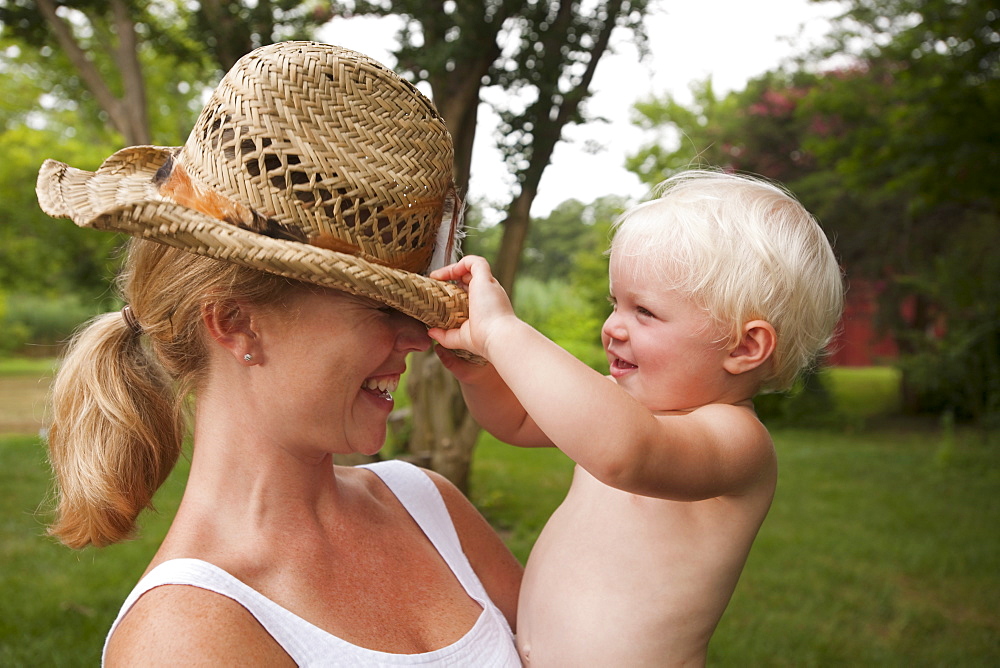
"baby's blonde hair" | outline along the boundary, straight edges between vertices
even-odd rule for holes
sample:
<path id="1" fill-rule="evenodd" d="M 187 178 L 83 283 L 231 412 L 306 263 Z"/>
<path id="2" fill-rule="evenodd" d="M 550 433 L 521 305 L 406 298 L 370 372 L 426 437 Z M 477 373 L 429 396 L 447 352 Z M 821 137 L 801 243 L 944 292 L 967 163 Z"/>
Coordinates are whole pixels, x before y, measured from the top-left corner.
<path id="1" fill-rule="evenodd" d="M 101 315 L 84 326 L 70 343 L 52 387 L 52 420 L 48 435 L 49 457 L 56 483 L 56 518 L 48 532 L 70 547 L 102 546 L 128 538 L 134 531 L 139 512 L 151 506 L 152 497 L 173 468 L 180 453 L 186 427 L 184 404 L 190 392 L 197 388 L 207 367 L 208 349 L 201 317 L 203 305 L 222 302 L 272 304 L 299 284 L 263 272 L 193 254 L 153 242 L 134 239 L 129 242 L 125 268 L 119 278 L 119 289 L 140 323 L 145 337 L 135 333 L 118 312 Z"/>
<path id="2" fill-rule="evenodd" d="M 758 319 L 771 323 L 778 334 L 769 375 L 762 380 L 761 390 L 778 391 L 790 388 L 798 374 L 811 363 L 829 342 L 843 309 L 844 290 L 842 274 L 830 244 L 818 223 L 787 190 L 760 178 L 703 170 L 692 170 L 673 176 L 657 187 L 657 198 L 630 209 L 615 222 L 610 255 L 637 280 L 658 282 L 665 290 L 676 290 L 707 310 L 723 331 L 723 344 L 737 341 L 746 322 Z"/>

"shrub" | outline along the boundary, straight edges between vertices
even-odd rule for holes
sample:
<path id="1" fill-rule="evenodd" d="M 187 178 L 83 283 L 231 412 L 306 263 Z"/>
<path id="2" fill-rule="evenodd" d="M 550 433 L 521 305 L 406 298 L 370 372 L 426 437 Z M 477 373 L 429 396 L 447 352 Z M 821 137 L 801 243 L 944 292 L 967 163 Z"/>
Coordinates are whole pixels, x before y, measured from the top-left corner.
<path id="1" fill-rule="evenodd" d="M 7 306 L 0 318 L 4 335 L 0 344 L 6 353 L 17 352 L 29 354 L 33 352 L 32 347 L 52 348 L 65 342 L 80 325 L 95 315 L 107 309 L 106 305 L 74 295 L 51 297 L 27 294 L 10 294 L 7 299 Z"/>
<path id="2" fill-rule="evenodd" d="M 516 290 L 516 311 L 521 318 L 587 364 L 603 373 L 607 373 L 607 364 L 600 340 L 600 331 L 603 321 L 602 315 L 597 313 L 586 297 L 573 285 L 561 280 L 542 281 L 527 277 L 518 280 Z"/>

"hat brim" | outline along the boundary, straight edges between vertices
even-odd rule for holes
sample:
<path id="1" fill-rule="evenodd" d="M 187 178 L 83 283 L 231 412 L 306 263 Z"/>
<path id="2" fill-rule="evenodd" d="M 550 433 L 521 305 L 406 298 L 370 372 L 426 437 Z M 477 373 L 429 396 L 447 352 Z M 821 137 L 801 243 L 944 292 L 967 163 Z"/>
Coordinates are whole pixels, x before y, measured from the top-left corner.
<path id="1" fill-rule="evenodd" d="M 294 241 L 273 238 L 241 228 L 164 198 L 156 197 L 135 188 L 136 183 L 150 184 L 156 167 L 174 149 L 167 147 L 132 147 L 112 156 L 96 173 L 79 170 L 53 160 L 47 160 L 39 171 L 37 190 L 40 207 L 51 216 L 70 218 L 77 226 L 116 231 L 166 244 L 193 253 L 241 265 L 297 280 L 373 299 L 421 321 L 430 327 L 455 328 L 468 318 L 468 297 L 461 287 L 415 273 L 373 263 L 363 258 Z M 97 184 L 102 179 L 101 190 L 117 189 L 115 204 L 107 207 L 94 206 L 95 201 L 109 201 L 107 197 L 93 197 Z"/>

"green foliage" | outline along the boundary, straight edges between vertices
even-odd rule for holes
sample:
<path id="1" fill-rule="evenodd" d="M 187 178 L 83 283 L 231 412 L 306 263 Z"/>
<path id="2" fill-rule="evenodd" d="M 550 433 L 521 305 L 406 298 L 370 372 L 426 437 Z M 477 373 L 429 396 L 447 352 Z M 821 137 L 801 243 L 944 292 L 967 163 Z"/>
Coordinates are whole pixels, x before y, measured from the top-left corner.
<path id="1" fill-rule="evenodd" d="M 607 372 L 607 362 L 601 345 L 600 332 L 604 317 L 595 311 L 584 295 L 566 282 L 555 280 L 544 282 L 528 277 L 518 279 L 517 288 L 518 300 L 516 309 L 519 316 L 549 338 L 553 340 L 593 368 Z"/>
<path id="2" fill-rule="evenodd" d="M 787 392 L 762 394 L 754 398 L 754 407 L 761 421 L 770 427 L 791 425 L 813 427 L 836 427 L 845 423 L 845 417 L 836 410 L 827 384 L 815 371 L 805 374 L 797 380 L 795 386 Z"/>
<path id="3" fill-rule="evenodd" d="M 629 166 L 650 184 L 688 165 L 701 163 L 760 174 L 783 182 L 824 225 L 851 279 L 876 281 L 885 286 L 879 317 L 900 348 L 907 411 L 947 411 L 981 421 L 996 419 L 1000 366 L 997 362 L 996 285 L 1000 284 L 1000 264 L 986 257 L 995 246 L 1000 225 L 1000 129 L 994 120 L 1000 115 L 1000 12 L 988 0 L 858 0 L 846 3 L 845 15 L 832 35 L 833 47 L 812 57 L 852 56 L 852 64 L 818 76 L 809 66 L 797 72 L 772 71 L 750 82 L 745 89 L 717 99 L 708 81 L 695 90 L 695 103 L 687 110 L 669 97 L 638 104 L 642 125 L 676 131 L 682 138 L 678 146 L 647 145 L 630 159 Z M 787 404 L 770 397 L 765 403 Z"/>
<path id="4" fill-rule="evenodd" d="M 61 15 L 94 73 L 119 105 L 143 105 L 138 111 L 148 125 L 149 134 L 158 144 L 177 145 L 189 130 L 205 82 L 213 73 L 199 47 L 196 51 L 181 27 L 186 14 L 177 12 L 180 5 L 136 1 L 124 3 L 135 26 L 136 53 L 130 54 L 113 14 L 111 5 L 103 0 L 63 0 L 57 4 L 66 10 Z M 119 147 L 123 139 L 111 121 L 111 112 L 98 102 L 93 85 L 62 48 L 35 2 L 7 2 L 0 10 L 0 67 L 10 75 L 2 85 L 12 93 L 14 102 L 2 117 L 8 130 L 25 122 L 34 128 L 43 127 L 60 136 Z M 142 96 L 130 97 L 121 63 L 134 55 L 141 65 L 144 82 Z"/>
<path id="5" fill-rule="evenodd" d="M 931 279 L 914 282 L 913 290 L 935 307 L 935 319 L 940 325 L 936 331 L 912 331 L 907 353 L 902 359 L 902 365 L 911 382 L 921 389 L 921 406 L 928 411 L 949 413 L 963 419 L 972 419 L 989 426 L 1000 426 L 1000 255 L 996 252 L 1000 239 L 1000 229 L 996 218 L 984 215 L 968 233 L 961 235 L 933 261 Z"/>
<path id="6" fill-rule="evenodd" d="M 61 136 L 117 146 L 130 139 L 166 145 L 181 145 L 202 105 L 206 89 L 242 55 L 259 46 L 283 39 L 309 39 L 317 27 L 329 20 L 331 14 L 310 2 L 287 0 L 248 3 L 237 0 L 191 3 L 161 3 L 148 0 L 58 0 L 60 18 L 83 58 L 69 56 L 35 0 L 10 0 L 0 5 L 0 72 L 4 73 L 5 100 L 0 105 L 0 121 L 7 130 L 28 122 L 33 127 L 43 127 Z M 123 7 L 133 28 L 123 35 L 116 10 Z M 103 99 L 95 92 L 105 87 L 111 99 Z M 130 118 L 128 132 L 123 127 L 122 114 Z"/>
<path id="7" fill-rule="evenodd" d="M 901 408 L 901 375 L 898 369 L 890 367 L 851 367 L 847 368 L 822 368 L 805 373 L 788 392 L 759 395 L 754 400 L 755 409 L 762 421 L 770 428 L 804 427 L 843 430 L 850 432 L 862 430 L 870 420 L 898 416 Z"/>
<path id="8" fill-rule="evenodd" d="M 815 76 L 808 73 L 776 70 L 750 80 L 743 91 L 735 91 L 719 99 L 709 78 L 691 85 L 693 100 L 690 108 L 678 103 L 673 96 L 653 97 L 636 103 L 637 124 L 645 129 L 659 131 L 657 140 L 642 147 L 626 160 L 626 166 L 652 187 L 677 172 L 693 167 L 708 166 L 763 175 L 784 182 L 801 178 L 812 171 L 811 155 L 801 146 L 810 120 L 795 113 L 800 100 L 815 83 Z"/>
<path id="9" fill-rule="evenodd" d="M 997 181 L 1000 170 L 1000 154 L 994 149 L 1000 142 L 1000 129 L 995 121 L 1000 110 L 1000 13 L 992 0 L 856 0 L 850 4 L 834 35 L 841 45 L 858 36 L 866 46 L 861 51 L 866 76 L 850 78 L 856 88 L 850 96 L 876 111 L 884 126 L 846 124 L 847 146 L 838 148 L 841 138 L 831 137 L 826 150 L 845 155 L 842 170 L 852 187 L 874 186 L 911 195 L 910 206 L 914 211 L 930 210 L 941 204 L 998 201 Z M 828 102 L 844 114 L 844 96 L 834 87 L 826 89 L 817 108 Z"/>
<path id="10" fill-rule="evenodd" d="M 92 297 L 106 294 L 117 261 L 113 256 L 113 249 L 121 241 L 117 235 L 79 228 L 68 220 L 50 218 L 38 208 L 34 190 L 38 169 L 44 157 L 58 158 L 82 168 L 95 169 L 110 151 L 104 146 L 87 144 L 74 140 L 57 141 L 51 133 L 22 126 L 0 133 L 0 153 L 5 157 L 0 163 L 0 289 L 46 295 L 76 292 Z"/>
<path id="11" fill-rule="evenodd" d="M 531 277 L 543 281 L 558 279 L 574 280 L 581 277 L 580 263 L 593 256 L 600 257 L 606 252 L 610 244 L 609 232 L 611 223 L 627 206 L 627 200 L 616 196 L 604 196 L 588 204 L 573 200 L 567 200 L 553 209 L 547 217 L 534 220 L 528 232 L 520 265 L 519 276 Z M 592 269 L 600 271 L 602 281 L 606 284 L 607 272 L 607 262 L 590 263 Z"/>
<path id="12" fill-rule="evenodd" d="M 931 412 L 946 411 L 960 417 L 995 423 L 1000 413 L 1000 328 L 997 304 L 1000 265 L 991 249 L 999 240 L 1000 219 L 1000 130 L 994 120 L 1000 115 L 1000 13 L 993 2 L 932 0 L 899 2 L 852 2 L 837 36 L 844 40 L 856 35 L 866 36 L 873 44 L 862 52 L 865 67 L 847 76 L 827 78 L 807 99 L 807 111 L 825 119 L 835 131 L 810 139 L 809 146 L 819 161 L 830 166 L 848 192 L 866 193 L 868 220 L 879 219 L 880 234 L 862 231 L 856 239 L 878 239 L 878 246 L 859 267 L 870 275 L 884 276 L 891 281 L 886 312 L 903 353 L 901 361 L 909 391 L 908 408 Z M 908 301 L 914 306 L 905 317 L 897 305 Z M 841 227 L 846 235 L 860 226 Z"/>
<path id="13" fill-rule="evenodd" d="M 185 16 L 184 29 L 198 50 L 204 52 L 205 48 L 211 53 L 213 62 L 223 71 L 228 71 L 241 56 L 258 47 L 278 41 L 312 39 L 316 29 L 332 17 L 332 8 L 323 8 L 323 3 L 307 2 L 300 0 L 272 0 L 256 2 L 246 2 L 242 0 L 228 0 L 221 2 L 201 2 L 194 6 L 189 16 Z"/>
<path id="14" fill-rule="evenodd" d="M 56 346 L 66 341 L 81 324 L 98 314 L 107 310 L 108 305 L 96 300 L 86 300 L 78 294 L 73 293 L 57 296 L 41 296 L 19 293 L 9 295 L 7 313 L 0 319 L 0 325 L 6 334 L 4 341 L 0 341 L 0 352 L 21 352 L 28 343 L 34 346 Z"/>

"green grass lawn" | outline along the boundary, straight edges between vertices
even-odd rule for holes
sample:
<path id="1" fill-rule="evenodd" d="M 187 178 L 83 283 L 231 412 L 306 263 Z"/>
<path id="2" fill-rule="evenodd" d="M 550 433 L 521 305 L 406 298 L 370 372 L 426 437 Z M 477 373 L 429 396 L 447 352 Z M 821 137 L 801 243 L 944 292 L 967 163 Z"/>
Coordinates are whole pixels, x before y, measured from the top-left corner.
<path id="1" fill-rule="evenodd" d="M 16 358 L 0 358 L 0 378 L 7 377 L 25 375 L 32 375 L 36 377 L 51 375 L 57 364 L 57 359 L 45 357 L 41 358 L 36 358 L 14 357 Z"/>
<path id="2" fill-rule="evenodd" d="M 841 412 L 847 416 L 864 417 L 894 414 L 899 408 L 899 388 L 900 375 L 898 370 L 890 367 L 864 367 L 862 368 L 848 368 L 826 369 L 820 372 L 823 383 L 828 388 Z"/>
<path id="3" fill-rule="evenodd" d="M 1000 532 L 1000 444 L 996 436 L 963 430 L 942 432 L 935 426 L 895 421 L 861 431 L 778 429 L 773 432 L 780 459 L 779 489 L 733 599 L 710 646 L 709 663 L 715 666 L 985 666 L 1000 665 Z M 49 487 L 43 449 L 37 437 L 0 435 L 0 666 L 92 666 L 98 663 L 103 637 L 119 606 L 152 556 L 178 501 L 187 470 L 183 461 L 156 498 L 161 514 L 148 516 L 138 540 L 100 550 L 73 552 L 44 537 L 42 503 Z M 473 499 L 523 561 L 544 521 L 563 498 L 573 465 L 557 451 L 513 449 L 484 435 L 477 450 L 471 482 Z M 886 374 L 858 374 L 838 380 L 836 397 L 864 392 Z M 880 394 L 858 404 L 868 409 L 877 400 L 892 405 Z"/>
<path id="4" fill-rule="evenodd" d="M 893 428 L 851 435 L 823 430 L 779 430 L 774 433 L 780 464 L 779 486 L 772 509 L 759 535 L 733 599 L 710 645 L 709 665 L 741 666 L 756 665 L 821 666 L 835 665 L 958 666 L 1000 665 L 1000 614 L 996 609 L 1000 578 L 1000 441 L 986 442 L 978 432 L 961 432 L 953 438 L 950 458 L 941 458 L 942 437 L 935 432 L 897 424 Z M 510 546 L 524 559 L 539 528 L 564 495 L 572 464 L 556 451 L 519 451 L 486 437 L 477 451 L 474 499 L 491 521 L 507 534 Z"/>

